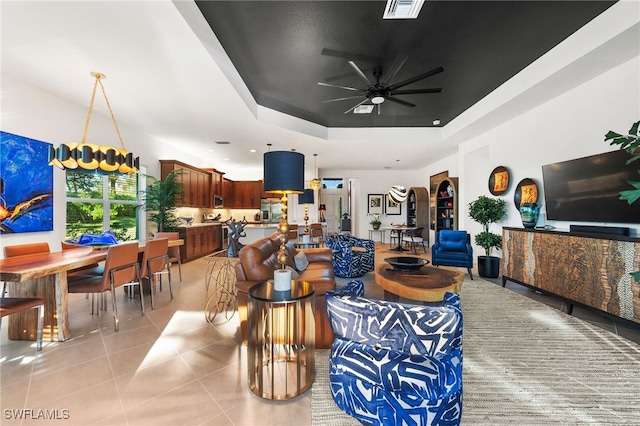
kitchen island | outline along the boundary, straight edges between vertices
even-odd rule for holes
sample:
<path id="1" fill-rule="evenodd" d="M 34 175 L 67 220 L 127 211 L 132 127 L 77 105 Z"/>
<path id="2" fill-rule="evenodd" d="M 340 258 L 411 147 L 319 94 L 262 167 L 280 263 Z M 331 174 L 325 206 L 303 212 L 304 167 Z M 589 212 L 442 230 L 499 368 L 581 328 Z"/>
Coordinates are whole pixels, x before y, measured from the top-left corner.
<path id="1" fill-rule="evenodd" d="M 194 223 L 190 225 L 177 228 L 180 238 L 184 240 L 184 245 L 180 247 L 180 253 L 181 261 L 185 262 L 196 259 L 223 249 L 223 233 L 222 231 L 223 223 L 219 222 L 213 222 L 211 223 Z"/>
<path id="2" fill-rule="evenodd" d="M 278 228 L 278 224 L 247 224 L 244 228 L 244 232 L 246 236 L 240 238 L 239 240 L 241 244 L 246 245 L 263 238 L 267 237 L 273 233 L 277 232 Z"/>

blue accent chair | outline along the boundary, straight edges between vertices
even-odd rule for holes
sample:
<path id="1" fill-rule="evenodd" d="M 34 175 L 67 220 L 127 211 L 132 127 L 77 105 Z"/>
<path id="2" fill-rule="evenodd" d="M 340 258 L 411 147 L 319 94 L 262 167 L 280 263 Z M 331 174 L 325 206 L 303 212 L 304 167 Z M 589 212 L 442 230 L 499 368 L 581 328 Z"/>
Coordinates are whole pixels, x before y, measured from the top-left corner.
<path id="1" fill-rule="evenodd" d="M 329 367 L 331 394 L 338 407 L 365 425 L 460 425 L 462 410 L 462 343 L 463 321 L 458 294 L 447 292 L 441 306 L 414 305 L 363 298 L 364 288 L 361 280 L 349 282 L 343 289 L 325 293 L 330 323 L 336 336 L 330 352 Z"/>
<path id="2" fill-rule="evenodd" d="M 446 266 L 463 267 L 467 268 L 471 280 L 473 280 L 473 275 L 472 271 L 473 265 L 473 249 L 470 242 L 470 236 L 466 231 L 460 230 L 442 230 L 438 232 L 436 242 L 432 246 L 432 256 L 431 263 L 435 266 Z"/>
<path id="3" fill-rule="evenodd" d="M 333 250 L 333 266 L 335 275 L 339 277 L 350 278 L 360 277 L 369 272 L 374 270 L 375 244 L 374 240 L 361 239 L 348 234 L 341 234 L 333 236 L 327 236 L 326 241 L 327 247 Z M 354 246 L 365 250 L 353 250 Z"/>

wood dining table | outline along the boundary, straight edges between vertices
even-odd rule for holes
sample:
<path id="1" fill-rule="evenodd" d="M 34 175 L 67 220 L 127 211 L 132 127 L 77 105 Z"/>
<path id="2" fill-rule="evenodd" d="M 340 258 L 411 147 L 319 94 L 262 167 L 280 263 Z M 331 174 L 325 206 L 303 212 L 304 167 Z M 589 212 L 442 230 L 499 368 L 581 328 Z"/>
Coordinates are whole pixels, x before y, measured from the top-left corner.
<path id="1" fill-rule="evenodd" d="M 0 279 L 6 283 L 6 287 L 11 297 L 37 297 L 45 300 L 45 315 L 43 325 L 43 339 L 54 341 L 67 341 L 71 336 L 69 324 L 67 274 L 70 270 L 94 264 L 106 260 L 108 248 L 81 247 L 76 249 L 7 258 L 0 260 Z M 9 316 L 8 336 L 10 339 L 25 340 L 35 340 L 37 325 L 37 317 L 32 309 Z M 169 247 L 184 245 L 184 240 L 169 240 Z M 145 246 L 140 244 L 139 250 L 143 253 Z"/>
<path id="2" fill-rule="evenodd" d="M 416 227 L 404 226 L 397 226 L 393 226 L 380 228 L 382 230 L 388 230 L 392 232 L 390 234 L 397 233 L 398 245 L 394 248 L 389 249 L 392 251 L 399 251 L 397 252 L 410 251 L 402 247 L 402 234 L 408 231 L 417 229 Z"/>

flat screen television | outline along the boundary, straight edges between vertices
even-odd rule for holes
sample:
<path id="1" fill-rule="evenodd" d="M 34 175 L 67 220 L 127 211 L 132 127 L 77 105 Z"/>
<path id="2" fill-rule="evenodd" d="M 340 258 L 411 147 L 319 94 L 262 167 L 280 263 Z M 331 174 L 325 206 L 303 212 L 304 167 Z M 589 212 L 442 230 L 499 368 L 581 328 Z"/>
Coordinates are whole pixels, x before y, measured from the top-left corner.
<path id="1" fill-rule="evenodd" d="M 547 216 L 548 220 L 620 223 L 640 223 L 640 200 L 631 205 L 625 201 L 619 199 L 620 191 L 634 189 L 627 181 L 640 181 L 640 176 L 637 171 L 640 166 L 640 159 L 628 165 L 624 164 L 632 156 L 624 150 L 619 150 L 542 166 L 544 194 Z"/>

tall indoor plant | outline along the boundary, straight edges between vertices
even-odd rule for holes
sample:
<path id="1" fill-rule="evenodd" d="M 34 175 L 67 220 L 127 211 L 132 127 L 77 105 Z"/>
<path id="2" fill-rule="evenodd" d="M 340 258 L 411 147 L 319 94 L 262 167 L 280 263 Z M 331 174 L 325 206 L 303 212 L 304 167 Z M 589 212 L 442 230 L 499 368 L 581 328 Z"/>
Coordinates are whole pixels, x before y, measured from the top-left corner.
<path id="1" fill-rule="evenodd" d="M 640 121 L 633 123 L 627 135 L 616 133 L 618 132 L 609 131 L 605 136 L 605 141 L 610 141 L 610 145 L 619 145 L 620 150 L 625 150 L 633 155 L 625 164 L 629 164 L 639 159 L 640 159 Z M 634 189 L 625 190 L 620 192 L 620 200 L 626 200 L 630 204 L 632 204 L 640 199 L 640 181 L 630 181 L 628 182 Z M 639 271 L 631 272 L 630 275 L 638 282 L 640 282 L 640 269 Z M 640 176 L 640 169 L 638 169 L 638 173 Z"/>
<path id="2" fill-rule="evenodd" d="M 490 198 L 484 195 L 479 197 L 474 201 L 469 204 L 469 216 L 475 221 L 481 224 L 483 231 L 479 233 L 475 236 L 475 243 L 485 249 L 485 256 L 477 256 L 478 264 L 478 272 L 480 276 L 490 278 L 496 278 L 499 274 L 500 258 L 491 255 L 493 249 L 500 249 L 502 245 L 502 236 L 489 231 L 491 224 L 500 221 L 506 214 L 505 208 L 506 203 L 503 199 Z"/>
<path id="3" fill-rule="evenodd" d="M 175 215 L 175 212 L 177 207 L 176 203 L 179 198 L 183 196 L 183 191 L 184 187 L 178 178 L 182 171 L 178 169 L 168 173 L 163 180 L 159 180 L 152 176 L 146 176 L 152 182 L 147 186 L 146 191 L 143 197 L 144 201 L 143 209 L 152 213 L 149 216 L 152 221 L 156 223 L 158 233 L 162 232 L 178 226 L 179 222 Z"/>

